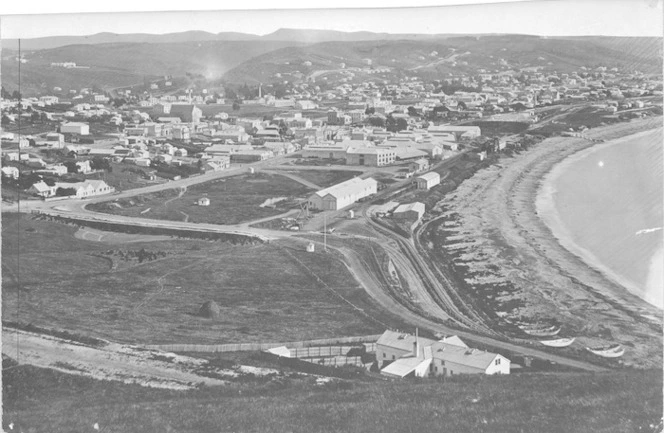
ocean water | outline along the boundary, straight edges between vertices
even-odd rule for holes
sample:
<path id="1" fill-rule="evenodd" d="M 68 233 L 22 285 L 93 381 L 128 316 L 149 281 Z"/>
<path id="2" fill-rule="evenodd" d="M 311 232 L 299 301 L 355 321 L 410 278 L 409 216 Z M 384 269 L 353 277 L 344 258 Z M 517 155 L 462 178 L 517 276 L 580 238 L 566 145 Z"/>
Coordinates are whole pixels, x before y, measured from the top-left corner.
<path id="1" fill-rule="evenodd" d="M 664 204 L 662 128 L 594 146 L 572 156 L 557 166 L 545 180 L 544 195 L 549 194 L 550 203 L 556 216 L 556 223 L 549 225 L 562 244 L 581 257 L 592 266 L 648 302 L 661 308 L 664 300 Z"/>

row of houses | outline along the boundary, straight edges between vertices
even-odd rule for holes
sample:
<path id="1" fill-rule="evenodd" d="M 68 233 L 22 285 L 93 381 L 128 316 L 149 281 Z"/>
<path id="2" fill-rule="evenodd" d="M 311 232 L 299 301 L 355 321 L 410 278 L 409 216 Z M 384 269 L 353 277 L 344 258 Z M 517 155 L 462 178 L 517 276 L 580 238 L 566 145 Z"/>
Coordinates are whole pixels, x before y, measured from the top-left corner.
<path id="1" fill-rule="evenodd" d="M 53 186 L 46 184 L 43 180 L 32 185 L 26 192 L 45 198 L 55 197 L 59 188 L 70 192 L 66 195 L 70 197 L 83 198 L 112 193 L 115 189 L 102 180 L 85 180 L 87 181 L 74 183 L 56 182 Z"/>

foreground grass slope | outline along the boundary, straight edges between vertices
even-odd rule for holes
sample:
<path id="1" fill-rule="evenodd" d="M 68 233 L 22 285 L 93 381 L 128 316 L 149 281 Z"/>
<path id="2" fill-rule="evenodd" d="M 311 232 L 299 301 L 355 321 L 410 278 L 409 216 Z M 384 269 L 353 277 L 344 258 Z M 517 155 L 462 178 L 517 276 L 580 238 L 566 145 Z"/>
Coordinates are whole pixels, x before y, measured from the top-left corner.
<path id="1" fill-rule="evenodd" d="M 186 240 L 166 240 L 113 244 L 86 241 L 75 238 L 76 227 L 6 213 L 2 220 L 3 320 L 67 330 L 121 342 L 154 344 L 177 343 L 215 344 L 241 342 L 274 342 L 381 333 L 387 326 L 402 327 L 401 322 L 379 309 L 356 282 L 342 263 L 330 253 L 306 253 L 306 241 L 287 241 L 241 246 L 218 242 Z M 204 319 L 197 315 L 199 307 L 209 299 L 220 305 L 221 313 L 219 319 Z"/>
<path id="2" fill-rule="evenodd" d="M 625 371 L 600 374 L 540 374 L 499 377 L 457 377 L 448 381 L 344 382 L 315 385 L 315 379 L 285 379 L 280 383 L 235 385 L 184 392 L 154 390 L 111 382 L 101 382 L 28 366 L 19 366 L 5 371 L 3 383 L 3 426 L 6 432 L 9 422 L 29 432 L 89 432 L 95 422 L 109 432 L 400 432 L 655 432 L 662 415 L 662 371 Z"/>

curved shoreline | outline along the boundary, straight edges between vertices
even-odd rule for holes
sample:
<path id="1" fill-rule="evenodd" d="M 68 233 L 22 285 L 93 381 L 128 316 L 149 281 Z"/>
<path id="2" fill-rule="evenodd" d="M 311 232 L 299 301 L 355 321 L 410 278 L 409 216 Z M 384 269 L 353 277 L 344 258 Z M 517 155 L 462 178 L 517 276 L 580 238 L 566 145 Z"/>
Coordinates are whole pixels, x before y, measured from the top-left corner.
<path id="1" fill-rule="evenodd" d="M 443 221 L 454 221 L 454 225 L 440 226 L 443 241 L 433 246 L 444 250 L 454 263 L 454 269 L 476 295 L 480 304 L 490 300 L 493 315 L 500 317 L 500 322 L 555 322 L 562 326 L 564 335 L 576 337 L 579 344 L 564 349 L 585 356 L 582 346 L 591 347 L 619 343 L 630 347 L 622 359 L 623 364 L 639 367 L 661 367 L 662 357 L 661 320 L 662 310 L 640 298 L 562 246 L 538 213 L 536 199 L 544 177 L 558 164 L 576 153 L 593 147 L 596 143 L 580 137 L 551 137 L 529 149 L 481 170 L 464 181 L 438 204 Z M 611 140 L 662 127 L 662 118 L 658 117 L 595 128 L 585 133 L 592 139 Z M 450 236 L 451 242 L 444 241 Z"/>
<path id="2" fill-rule="evenodd" d="M 567 157 L 552 166 L 542 179 L 536 197 L 535 206 L 538 215 L 551 231 L 552 234 L 559 244 L 584 262 L 590 267 L 599 271 L 607 278 L 658 308 L 662 308 L 661 299 L 659 299 L 659 304 L 652 302 L 652 294 L 648 294 L 648 287 L 643 288 L 636 282 L 625 276 L 621 275 L 612 269 L 589 250 L 575 242 L 573 236 L 563 222 L 555 205 L 556 181 L 575 163 L 599 151 L 652 134 L 658 128 L 655 128 L 613 139 L 609 141 L 580 150 Z M 657 251 L 648 261 L 653 261 L 661 251 Z"/>

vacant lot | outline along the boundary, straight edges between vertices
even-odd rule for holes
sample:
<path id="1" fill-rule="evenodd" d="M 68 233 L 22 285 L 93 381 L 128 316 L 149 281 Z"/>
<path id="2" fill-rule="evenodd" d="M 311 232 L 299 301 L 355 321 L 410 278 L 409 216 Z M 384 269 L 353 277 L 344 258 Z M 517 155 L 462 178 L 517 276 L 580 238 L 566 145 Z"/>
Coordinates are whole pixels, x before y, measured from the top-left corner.
<path id="1" fill-rule="evenodd" d="M 310 170 L 294 170 L 288 172 L 322 187 L 323 188 L 338 184 L 344 181 L 348 180 L 361 174 L 360 172 L 354 171 L 344 171 L 338 170 L 332 171 Z"/>
<path id="2" fill-rule="evenodd" d="M 27 366 L 20 366 L 6 371 L 3 376 L 3 427 L 6 432 L 12 422 L 16 431 L 49 432 L 90 432 L 96 422 L 102 431 L 119 432 L 314 432 L 552 432 L 660 432 L 662 412 L 662 370 L 626 371 L 597 374 L 534 374 L 497 377 L 456 377 L 446 381 L 338 382 L 316 385 L 314 380 L 286 378 L 261 384 L 252 381 L 243 386 L 210 387 L 189 391 L 155 390 L 105 381 L 99 381 Z"/>
<path id="3" fill-rule="evenodd" d="M 90 210 L 127 216 L 201 223 L 224 224 L 236 224 L 268 217 L 280 214 L 296 207 L 297 200 L 305 198 L 312 190 L 284 176 L 256 173 L 225 178 L 192 186 L 185 191 L 167 190 L 152 194 L 140 195 L 135 197 L 90 205 Z M 196 201 L 206 196 L 210 201 L 210 206 L 197 206 Z M 280 199 L 272 204 L 266 201 Z"/>
<path id="4" fill-rule="evenodd" d="M 306 253 L 304 241 L 283 241 L 251 246 L 234 246 L 225 243 L 187 240 L 104 244 L 74 238 L 77 227 L 11 215 L 3 215 L 2 240 L 2 311 L 4 320 L 29 323 L 46 328 L 57 328 L 114 341 L 141 343 L 176 343 L 275 342 L 379 333 L 387 326 L 400 326 L 386 312 L 381 312 L 333 253 Z M 205 319 L 197 316 L 200 306 L 211 299 L 220 306 L 221 313 L 218 319 Z"/>

